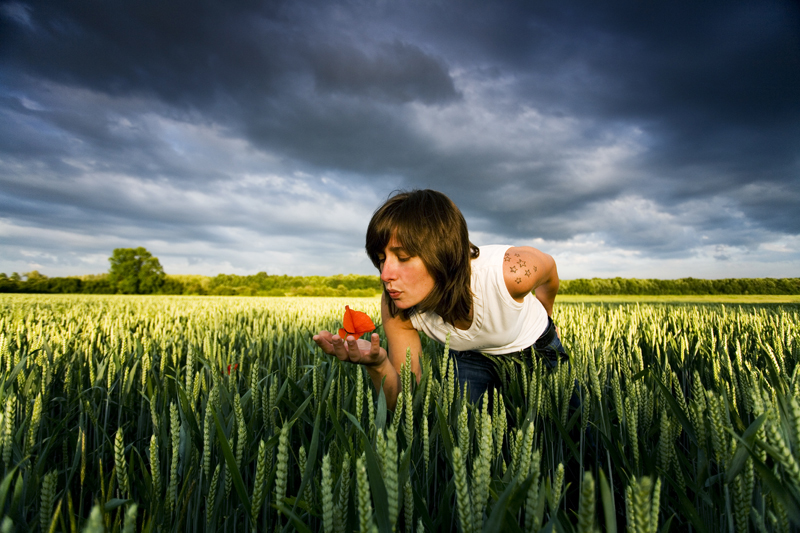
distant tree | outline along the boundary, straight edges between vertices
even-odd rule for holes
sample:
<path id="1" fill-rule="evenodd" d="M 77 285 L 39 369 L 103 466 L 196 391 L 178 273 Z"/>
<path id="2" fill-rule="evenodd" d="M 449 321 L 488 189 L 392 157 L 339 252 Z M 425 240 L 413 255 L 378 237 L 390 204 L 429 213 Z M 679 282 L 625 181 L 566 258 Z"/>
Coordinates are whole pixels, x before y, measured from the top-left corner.
<path id="1" fill-rule="evenodd" d="M 179 280 L 169 276 L 165 276 L 165 280 L 161 287 L 159 292 L 162 294 L 179 295 L 185 293 L 185 285 Z"/>
<path id="2" fill-rule="evenodd" d="M 24 276 L 28 282 L 49 279 L 44 275 L 40 273 L 36 270 L 33 271 L 29 272 L 23 274 L 23 278 Z"/>
<path id="3" fill-rule="evenodd" d="M 81 280 L 81 292 L 89 294 L 113 294 L 116 292 L 115 287 L 111 284 L 108 274 L 101 274 L 99 275 L 92 275 L 84 276 Z"/>
<path id="4" fill-rule="evenodd" d="M 163 286 L 165 279 L 165 274 L 159 260 L 143 247 L 136 248 L 116 248 L 109 260 L 110 264 L 109 279 L 111 286 L 115 288 L 117 293 L 130 294 L 149 294 L 157 292 Z"/>
<path id="5" fill-rule="evenodd" d="M 75 294 L 83 292 L 83 284 L 81 279 L 77 277 L 56 277 L 54 278 L 45 278 L 39 281 L 38 286 L 35 287 L 36 292 L 63 293 L 70 293 Z M 31 283 L 30 278 L 27 283 Z"/>
<path id="6" fill-rule="evenodd" d="M 0 276 L 0 293 L 6 293 L 17 292 L 18 288 L 17 282 L 8 277 L 4 272 Z"/>

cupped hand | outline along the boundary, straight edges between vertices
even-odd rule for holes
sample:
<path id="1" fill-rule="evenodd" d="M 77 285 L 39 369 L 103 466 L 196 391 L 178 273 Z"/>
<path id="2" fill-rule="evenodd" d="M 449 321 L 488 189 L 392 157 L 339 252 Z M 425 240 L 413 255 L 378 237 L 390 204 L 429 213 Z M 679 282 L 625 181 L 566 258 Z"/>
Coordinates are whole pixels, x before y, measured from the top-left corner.
<path id="1" fill-rule="evenodd" d="M 348 335 L 346 339 L 342 339 L 338 334 L 332 334 L 325 329 L 312 337 L 315 342 L 326 354 L 337 357 L 339 360 L 367 366 L 380 366 L 388 357 L 386 352 L 380 345 L 380 336 L 376 333 L 372 333 L 370 342 L 364 339 L 355 339 L 352 335 Z"/>

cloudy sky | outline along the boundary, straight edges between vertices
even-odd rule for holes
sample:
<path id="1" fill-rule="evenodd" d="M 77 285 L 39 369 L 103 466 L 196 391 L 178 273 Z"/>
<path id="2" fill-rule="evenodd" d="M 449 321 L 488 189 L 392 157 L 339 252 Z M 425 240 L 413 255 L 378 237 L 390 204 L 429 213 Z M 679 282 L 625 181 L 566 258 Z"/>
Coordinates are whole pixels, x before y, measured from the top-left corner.
<path id="1" fill-rule="evenodd" d="M 170 273 L 302 274 L 375 273 L 363 250 L 365 228 L 374 209 L 396 189 L 433 188 L 448 194 L 464 212 L 475 244 L 499 243 L 534 246 L 555 256 L 561 277 L 797 277 L 800 273 L 800 9 L 795 0 L 641 2 L 637 1 L 320 0 L 316 1 L 190 0 L 39 0 L 0 2 L 0 273 L 39 271 L 50 276 L 105 273 L 113 248 L 146 246 Z"/>

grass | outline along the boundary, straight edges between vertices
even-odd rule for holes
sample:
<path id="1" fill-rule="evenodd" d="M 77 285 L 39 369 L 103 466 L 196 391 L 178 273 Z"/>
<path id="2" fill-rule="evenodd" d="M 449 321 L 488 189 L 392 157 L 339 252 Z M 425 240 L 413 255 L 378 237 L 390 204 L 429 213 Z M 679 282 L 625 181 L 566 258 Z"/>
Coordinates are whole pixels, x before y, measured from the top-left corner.
<path id="1" fill-rule="evenodd" d="M 558 295 L 557 302 L 568 303 L 676 303 L 712 303 L 735 304 L 800 304 L 800 295 Z"/>
<path id="2" fill-rule="evenodd" d="M 604 522 L 608 531 L 728 531 L 798 532 L 800 513 L 800 313 L 795 303 L 773 305 L 757 297 L 741 300 L 700 297 L 560 297 L 555 312 L 571 362 L 551 368 L 539 357 L 529 361 L 511 357 L 496 362 L 503 390 L 476 406 L 460 399 L 453 365 L 442 346 L 423 338 L 422 380 L 415 386 L 405 366 L 402 399 L 392 414 L 382 396 L 375 396 L 363 368 L 322 355 L 311 340 L 313 332 L 340 326 L 344 304 L 378 317 L 378 298 L 258 298 L 170 296 L 0 295 L 0 530 L 115 531 L 338 531 L 457 531 L 504 530 L 591 531 Z"/>

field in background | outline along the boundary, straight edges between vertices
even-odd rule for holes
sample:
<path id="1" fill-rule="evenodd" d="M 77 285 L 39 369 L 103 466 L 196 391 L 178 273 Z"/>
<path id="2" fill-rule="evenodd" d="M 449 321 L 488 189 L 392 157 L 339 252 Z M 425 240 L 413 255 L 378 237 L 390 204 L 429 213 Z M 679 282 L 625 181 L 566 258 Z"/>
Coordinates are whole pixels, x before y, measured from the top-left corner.
<path id="1" fill-rule="evenodd" d="M 363 369 L 320 355 L 310 337 L 314 331 L 339 327 L 345 304 L 379 318 L 378 299 L 3 295 L 0 299 L 0 456 L 3 460 L 0 487 L 0 527 L 20 530 L 229 531 L 461 531 L 614 530 L 628 527 L 635 531 L 788 531 L 800 528 L 800 352 L 797 341 L 800 318 L 796 305 L 699 304 L 595 303 L 560 298 L 555 313 L 572 361 L 551 369 L 539 362 L 505 360 L 497 367 L 506 387 L 488 403 L 477 406 L 460 401 L 452 367 L 441 346 L 423 339 L 423 381 L 413 385 L 409 373 L 395 414 L 387 411 L 383 397 L 374 397 Z"/>
<path id="2" fill-rule="evenodd" d="M 648 303 L 715 304 L 800 304 L 800 295 L 604 295 L 558 295 L 556 303 L 574 303 L 578 302 L 595 303 L 633 303 L 637 302 Z"/>

